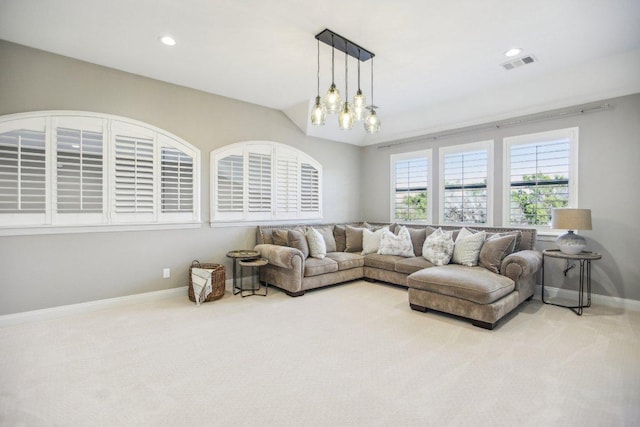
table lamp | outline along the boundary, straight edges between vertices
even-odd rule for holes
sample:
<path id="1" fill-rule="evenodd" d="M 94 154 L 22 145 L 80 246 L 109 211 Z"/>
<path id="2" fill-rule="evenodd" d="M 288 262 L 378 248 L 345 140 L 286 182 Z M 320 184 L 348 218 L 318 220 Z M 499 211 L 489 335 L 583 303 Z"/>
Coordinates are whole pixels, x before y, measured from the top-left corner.
<path id="1" fill-rule="evenodd" d="M 573 230 L 591 230 L 592 226 L 590 209 L 559 208 L 552 210 L 552 215 L 551 228 L 568 230 L 568 232 L 561 235 L 556 239 L 556 243 L 562 253 L 574 255 L 583 251 L 586 246 L 586 241 L 584 237 L 575 234 Z"/>

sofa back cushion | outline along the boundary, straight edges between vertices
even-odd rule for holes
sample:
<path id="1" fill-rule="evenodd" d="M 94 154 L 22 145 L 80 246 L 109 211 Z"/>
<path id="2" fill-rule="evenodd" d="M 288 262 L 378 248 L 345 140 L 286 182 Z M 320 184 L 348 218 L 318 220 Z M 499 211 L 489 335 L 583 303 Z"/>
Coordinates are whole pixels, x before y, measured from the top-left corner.
<path id="1" fill-rule="evenodd" d="M 288 246 L 298 249 L 301 251 L 305 259 L 309 257 L 309 248 L 305 234 L 301 231 L 295 230 L 288 230 Z"/>
<path id="2" fill-rule="evenodd" d="M 502 261 L 505 257 L 514 251 L 517 238 L 515 234 L 500 235 L 496 234 L 485 241 L 480 251 L 478 262 L 479 265 L 495 273 L 499 274 Z"/>
<path id="3" fill-rule="evenodd" d="M 346 241 L 346 245 L 345 252 L 362 252 L 362 247 L 363 233 L 364 227 L 355 227 L 348 225 L 345 226 Z"/>

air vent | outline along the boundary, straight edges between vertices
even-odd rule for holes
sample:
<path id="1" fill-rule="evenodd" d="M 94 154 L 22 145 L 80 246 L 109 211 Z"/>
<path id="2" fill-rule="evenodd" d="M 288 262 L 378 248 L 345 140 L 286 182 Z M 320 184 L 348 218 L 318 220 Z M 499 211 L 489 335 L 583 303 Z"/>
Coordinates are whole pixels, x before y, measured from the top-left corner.
<path id="1" fill-rule="evenodd" d="M 500 65 L 506 70 L 511 70 L 519 67 L 525 65 L 537 62 L 537 60 L 534 56 L 530 55 L 523 57 L 510 61 L 506 62 Z"/>

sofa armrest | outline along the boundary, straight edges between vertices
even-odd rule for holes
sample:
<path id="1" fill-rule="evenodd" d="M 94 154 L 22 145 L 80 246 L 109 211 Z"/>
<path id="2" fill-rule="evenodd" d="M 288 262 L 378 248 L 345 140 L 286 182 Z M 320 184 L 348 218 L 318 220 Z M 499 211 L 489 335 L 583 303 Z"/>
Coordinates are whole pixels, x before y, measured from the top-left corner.
<path id="1" fill-rule="evenodd" d="M 289 269 L 292 269 L 296 266 L 304 266 L 304 259 L 303 254 L 299 249 L 284 246 L 280 246 L 272 244 L 260 244 L 255 246 L 254 250 L 259 252 L 261 257 L 266 258 L 269 262 L 269 264 Z M 297 264 L 294 260 L 297 256 L 300 260 Z"/>
<path id="2" fill-rule="evenodd" d="M 523 250 L 511 254 L 504 258 L 501 265 L 501 274 L 512 279 L 516 283 L 523 278 L 531 275 L 535 275 L 541 268 L 542 262 L 542 255 L 539 251 L 531 250 Z"/>

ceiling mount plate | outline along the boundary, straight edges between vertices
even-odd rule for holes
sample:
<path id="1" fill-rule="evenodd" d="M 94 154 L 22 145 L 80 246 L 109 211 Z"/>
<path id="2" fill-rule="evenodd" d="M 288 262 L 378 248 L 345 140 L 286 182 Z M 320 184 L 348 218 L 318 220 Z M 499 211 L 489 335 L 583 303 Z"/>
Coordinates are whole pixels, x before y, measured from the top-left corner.
<path id="1" fill-rule="evenodd" d="M 374 53 L 339 35 L 328 29 L 326 29 L 316 35 L 315 38 L 322 42 L 339 50 L 363 62 L 367 61 L 375 56 Z"/>

